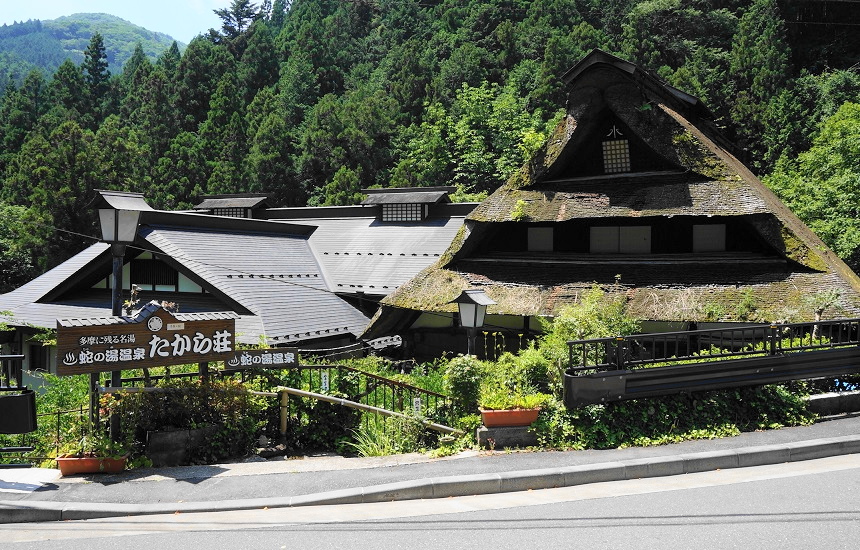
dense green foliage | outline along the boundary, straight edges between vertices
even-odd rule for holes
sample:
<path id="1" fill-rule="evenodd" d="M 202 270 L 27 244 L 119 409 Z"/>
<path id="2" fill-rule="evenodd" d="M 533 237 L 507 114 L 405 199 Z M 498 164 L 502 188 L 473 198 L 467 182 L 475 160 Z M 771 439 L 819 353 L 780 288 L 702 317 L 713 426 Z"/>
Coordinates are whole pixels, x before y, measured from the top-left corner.
<path id="1" fill-rule="evenodd" d="M 783 199 L 793 211 L 842 257 L 848 259 L 853 266 L 860 266 L 860 215 L 857 198 L 860 193 L 860 103 L 846 102 L 834 113 L 823 121 L 813 139 L 811 147 L 794 158 L 784 158 L 778 165 L 776 171 L 765 180 Z"/>
<path id="2" fill-rule="evenodd" d="M 736 435 L 742 432 L 809 424 L 815 419 L 815 415 L 809 412 L 801 399 L 780 385 L 709 392 L 696 392 L 689 394 L 588 406 L 570 411 L 558 403 L 543 409 L 534 428 L 541 445 L 553 448 L 592 449 L 658 445 L 694 439 L 711 439 Z"/>
<path id="3" fill-rule="evenodd" d="M 718 124 L 749 153 L 749 163 L 761 174 L 769 174 L 778 162 L 791 163 L 812 146 L 817 127 L 860 91 L 858 42 L 825 10 L 803 11 L 777 0 L 440 0 L 435 2 L 307 0 L 260 2 L 225 0 L 225 7 L 216 11 L 223 27 L 200 34 L 181 54 L 175 44 L 154 54 L 148 42 L 129 52 L 121 70 L 114 65 L 114 30 L 93 24 L 69 39 L 82 56 L 62 62 L 53 59 L 54 72 L 11 75 L 0 67 L 0 202 L 28 208 L 45 224 L 58 228 L 26 263 L 49 268 L 92 241 L 63 231 L 95 235 L 94 214 L 89 206 L 95 187 L 143 192 L 155 208 L 188 208 L 207 193 L 266 192 L 282 206 L 354 203 L 365 187 L 456 184 L 463 197 L 495 190 L 541 143 L 566 100 L 560 76 L 596 46 L 625 57 L 700 98 L 713 110 Z M 0 40 L 23 40 L 45 30 L 49 22 L 31 22 L 0 29 Z M 816 184 L 829 189 L 836 181 L 824 173 Z M 844 255 L 851 253 L 826 232 L 825 238 Z"/>
<path id="4" fill-rule="evenodd" d="M 193 462 L 212 463 L 227 458 L 244 455 L 251 450 L 264 423 L 261 418 L 264 405 L 261 399 L 250 394 L 242 384 L 229 379 L 204 382 L 198 379 L 171 379 L 162 381 L 156 386 L 162 391 L 108 394 L 101 397 L 102 417 L 107 418 L 110 413 L 118 414 L 124 434 L 122 438 L 136 457 L 142 455 L 145 449 L 148 431 L 183 430 L 212 426 L 217 427 L 204 448 L 198 451 L 198 455 L 190 457 Z"/>
<path id="5" fill-rule="evenodd" d="M 36 398 L 37 414 L 37 431 L 24 436 L 16 435 L 0 435 L 0 446 L 17 446 L 23 442 L 34 447 L 32 456 L 45 457 L 53 457 L 62 452 L 71 441 L 77 441 L 86 433 L 88 409 L 88 376 L 60 377 L 46 373 L 39 374 L 44 380 L 44 388 Z M 0 321 L 2 321 L 2 312 L 0 312 Z"/>
<path id="6" fill-rule="evenodd" d="M 566 365 L 569 359 L 568 340 L 575 340 L 610 337 L 633 334 L 639 330 L 639 323 L 626 314 L 626 299 L 622 296 L 611 297 L 598 287 L 594 285 L 576 304 L 564 306 L 551 321 L 545 321 L 542 336 L 539 343 L 541 353 L 556 366 Z"/>

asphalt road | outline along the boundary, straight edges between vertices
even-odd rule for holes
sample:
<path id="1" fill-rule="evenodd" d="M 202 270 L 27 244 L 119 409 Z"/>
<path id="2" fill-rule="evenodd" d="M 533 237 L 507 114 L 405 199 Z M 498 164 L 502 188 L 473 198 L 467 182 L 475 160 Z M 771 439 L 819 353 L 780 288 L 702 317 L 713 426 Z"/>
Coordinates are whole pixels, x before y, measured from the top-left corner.
<path id="1" fill-rule="evenodd" d="M 772 549 L 799 548 L 856 549 L 860 535 L 860 455 L 845 455 L 816 460 L 666 477 L 613 482 L 538 491 L 432 500 L 405 501 L 388 503 L 117 518 L 35 524 L 9 524 L 0 526 L 0 540 L 9 548 L 67 549 L 238 548 L 312 549 L 465 548 L 523 549 L 532 547 L 649 549 L 736 548 Z"/>

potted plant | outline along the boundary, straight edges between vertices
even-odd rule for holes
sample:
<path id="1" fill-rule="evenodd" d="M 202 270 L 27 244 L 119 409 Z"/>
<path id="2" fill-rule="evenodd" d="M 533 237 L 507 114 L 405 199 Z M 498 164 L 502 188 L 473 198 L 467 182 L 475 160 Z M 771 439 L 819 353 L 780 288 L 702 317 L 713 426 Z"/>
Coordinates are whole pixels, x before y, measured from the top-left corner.
<path id="1" fill-rule="evenodd" d="M 81 438 L 75 446 L 57 457 L 56 461 L 62 476 L 85 473 L 119 473 L 125 469 L 129 453 L 129 449 L 127 445 L 121 442 L 113 442 L 104 431 L 96 429 Z"/>
<path id="2" fill-rule="evenodd" d="M 528 426 L 536 420 L 540 410 L 550 396 L 540 393 L 535 393 L 524 391 L 519 388 L 509 388 L 499 384 L 493 384 L 482 387 L 479 400 L 483 425 L 489 427 Z"/>

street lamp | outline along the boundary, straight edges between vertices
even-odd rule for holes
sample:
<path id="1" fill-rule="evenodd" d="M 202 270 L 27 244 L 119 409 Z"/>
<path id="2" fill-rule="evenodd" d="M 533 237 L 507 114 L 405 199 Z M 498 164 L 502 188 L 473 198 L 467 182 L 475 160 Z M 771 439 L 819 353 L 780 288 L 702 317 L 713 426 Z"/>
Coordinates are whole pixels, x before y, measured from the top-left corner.
<path id="1" fill-rule="evenodd" d="M 112 296 L 111 303 L 113 316 L 119 316 L 122 312 L 122 271 L 124 255 L 128 245 L 134 242 L 137 232 L 141 210 L 151 210 L 141 193 L 97 190 L 101 198 L 101 204 L 99 210 L 99 217 L 103 241 L 110 244 L 113 261 L 112 278 Z"/>
<path id="2" fill-rule="evenodd" d="M 475 341 L 478 329 L 483 326 L 487 307 L 488 305 L 497 304 L 481 289 L 468 289 L 461 292 L 459 297 L 448 303 L 457 303 L 459 311 L 460 324 L 467 329 L 468 340 L 467 355 L 474 355 Z"/>
<path id="3" fill-rule="evenodd" d="M 140 193 L 100 190 L 95 190 L 100 194 L 99 217 L 103 241 L 110 244 L 112 259 L 112 270 L 111 281 L 112 285 L 111 306 L 113 316 L 120 316 L 122 312 L 122 271 L 125 252 L 128 245 L 134 242 L 137 234 L 141 210 L 152 210 Z M 91 376 L 91 416 L 94 426 L 97 419 L 98 409 L 97 392 L 95 387 L 98 383 L 98 374 L 94 373 Z M 110 421 L 111 439 L 117 440 L 119 432 L 119 416 L 112 415 Z M 121 386 L 121 370 L 111 372 L 111 387 Z"/>

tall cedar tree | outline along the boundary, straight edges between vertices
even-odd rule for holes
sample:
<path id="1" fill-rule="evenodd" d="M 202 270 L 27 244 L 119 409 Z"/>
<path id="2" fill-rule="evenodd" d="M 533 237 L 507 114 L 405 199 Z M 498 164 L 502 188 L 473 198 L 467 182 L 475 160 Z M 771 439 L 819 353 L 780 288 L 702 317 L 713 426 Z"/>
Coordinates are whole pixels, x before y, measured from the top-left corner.
<path id="1" fill-rule="evenodd" d="M 110 72 L 108 68 L 107 56 L 102 35 L 96 32 L 92 37 L 88 46 L 84 53 L 84 60 L 82 65 L 85 87 L 85 104 L 86 112 L 82 113 L 91 129 L 95 130 L 107 114 L 106 110 L 109 102 L 108 93 L 110 89 Z"/>

